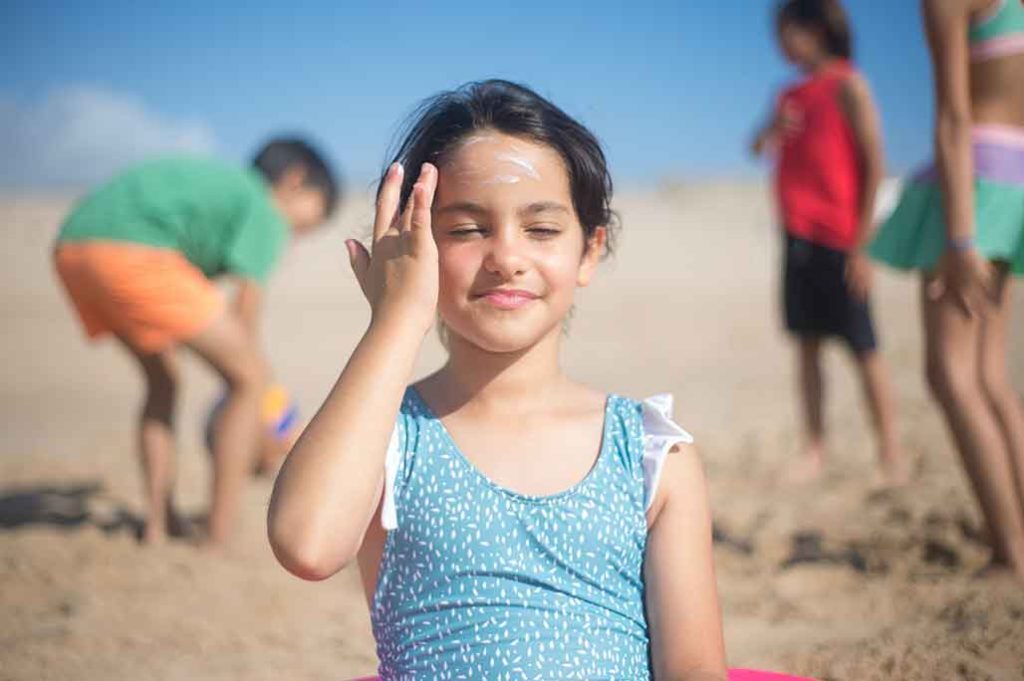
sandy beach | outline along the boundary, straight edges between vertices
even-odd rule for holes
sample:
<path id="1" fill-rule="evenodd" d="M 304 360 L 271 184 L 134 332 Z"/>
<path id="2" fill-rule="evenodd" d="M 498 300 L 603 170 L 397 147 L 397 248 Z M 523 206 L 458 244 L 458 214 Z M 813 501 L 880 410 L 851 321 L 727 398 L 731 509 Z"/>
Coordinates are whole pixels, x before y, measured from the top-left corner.
<path id="1" fill-rule="evenodd" d="M 988 559 L 978 513 L 942 420 L 923 383 L 917 279 L 881 270 L 876 280 L 875 315 L 897 392 L 902 443 L 912 461 L 913 481 L 899 492 L 874 489 L 874 442 L 852 364 L 838 343 L 827 353 L 829 464 L 822 482 L 796 489 L 778 484 L 779 473 L 800 449 L 792 350 L 778 320 L 778 237 L 764 185 L 722 182 L 632 190 L 615 199 L 624 224 L 616 254 L 605 263 L 594 285 L 581 293 L 563 355 L 572 375 L 606 391 L 637 397 L 668 391 L 675 395 L 677 420 L 695 435 L 708 471 L 717 531 L 716 558 L 730 664 L 839 680 L 1024 680 L 1024 588 L 1018 583 L 974 578 Z M 135 538 L 142 498 L 132 430 L 142 385 L 131 362 L 112 342 L 87 345 L 51 271 L 49 247 L 72 196 L 7 194 L 0 197 L 3 243 L 0 272 L 0 386 L 0 679 L 11 681 L 233 679 L 343 680 L 375 671 L 375 658 L 367 611 L 354 567 L 322 583 L 303 583 L 275 564 L 265 537 L 264 517 L 272 482 L 258 479 L 247 490 L 237 538 L 223 554 L 205 555 L 182 541 L 147 550 Z M 318 406 L 365 327 L 368 312 L 348 267 L 342 239 L 364 235 L 372 214 L 368 196 L 351 201 L 329 229 L 293 247 L 274 279 L 269 296 L 264 340 L 277 378 L 293 391 L 307 416 Z M 211 375 L 190 356 L 182 355 L 184 387 L 179 410 L 179 499 L 186 512 L 200 515 L 206 503 L 209 468 L 202 442 L 202 420 L 219 389 Z M 1018 292 L 1012 324 L 1012 375 L 1018 390 L 1024 389 L 1024 296 Z M 417 369 L 423 374 L 442 361 L 440 345 L 430 337 Z"/>

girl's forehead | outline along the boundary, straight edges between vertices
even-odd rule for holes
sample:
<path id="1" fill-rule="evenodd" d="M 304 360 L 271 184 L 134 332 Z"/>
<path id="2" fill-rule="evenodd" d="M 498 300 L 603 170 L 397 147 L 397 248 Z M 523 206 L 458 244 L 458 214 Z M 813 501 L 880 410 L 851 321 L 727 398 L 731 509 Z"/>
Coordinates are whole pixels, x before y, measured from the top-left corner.
<path id="1" fill-rule="evenodd" d="M 531 213 L 537 206 L 547 206 L 549 214 L 555 208 L 575 219 L 569 180 L 561 155 L 546 144 L 496 132 L 487 131 L 467 136 L 440 164 L 434 209 L 437 214 L 474 212 L 481 213 Z"/>
<path id="2" fill-rule="evenodd" d="M 560 154 L 549 146 L 531 140 L 491 131 L 483 131 L 465 137 L 440 163 L 435 210 L 443 212 L 458 206 L 476 206 L 478 210 L 517 211 L 523 207 L 543 204 L 564 206 L 571 214 L 573 204 L 566 166 Z"/>
<path id="3" fill-rule="evenodd" d="M 439 169 L 443 173 L 465 181 L 477 180 L 484 183 L 505 184 L 518 184 L 524 182 L 555 182 L 559 179 L 567 179 L 565 165 L 559 153 L 551 147 L 532 140 L 516 137 L 495 131 L 486 130 L 467 135 L 446 156 Z"/>

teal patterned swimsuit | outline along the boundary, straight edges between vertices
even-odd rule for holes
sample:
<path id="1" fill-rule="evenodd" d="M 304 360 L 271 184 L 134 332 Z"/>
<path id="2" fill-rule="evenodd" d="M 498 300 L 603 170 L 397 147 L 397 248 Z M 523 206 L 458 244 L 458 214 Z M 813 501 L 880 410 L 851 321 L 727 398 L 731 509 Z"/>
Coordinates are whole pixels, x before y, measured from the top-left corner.
<path id="1" fill-rule="evenodd" d="M 400 456 L 389 472 L 394 517 L 385 544 L 371 614 L 382 679 L 650 679 L 649 640 L 644 611 L 643 567 L 647 530 L 645 509 L 650 499 L 650 461 L 645 461 L 645 420 L 658 419 L 645 404 L 617 396 L 608 396 L 600 453 L 590 473 L 573 488 L 551 496 L 526 496 L 494 484 L 468 461 L 416 391 L 410 387 L 403 400 L 393 441 Z M 676 426 L 673 443 L 690 438 Z"/>

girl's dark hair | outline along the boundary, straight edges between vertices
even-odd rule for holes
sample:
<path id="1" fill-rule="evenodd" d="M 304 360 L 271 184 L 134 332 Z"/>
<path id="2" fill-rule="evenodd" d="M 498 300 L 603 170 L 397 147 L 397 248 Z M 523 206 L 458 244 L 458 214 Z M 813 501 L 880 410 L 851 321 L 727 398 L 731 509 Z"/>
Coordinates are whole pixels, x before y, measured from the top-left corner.
<path id="1" fill-rule="evenodd" d="M 612 184 L 605 157 L 598 141 L 590 131 L 553 104 L 526 86 L 498 79 L 467 83 L 453 90 L 440 93 L 423 101 L 412 113 L 402 130 L 401 141 L 389 156 L 392 162 L 401 162 L 407 170 L 401 193 L 402 206 L 407 201 L 421 165 L 426 162 L 441 166 L 446 154 L 471 133 L 487 129 L 544 144 L 559 153 L 567 169 L 573 206 L 588 240 L 601 225 L 608 228 L 609 244 L 616 218 L 610 207 Z M 378 193 L 386 172 L 385 168 L 378 183 Z"/>
<path id="2" fill-rule="evenodd" d="M 777 16 L 777 24 L 780 28 L 785 24 L 794 24 L 804 28 L 822 31 L 826 51 L 833 57 L 845 59 L 853 58 L 853 39 L 846 13 L 838 0 L 784 0 L 778 5 Z"/>
<path id="3" fill-rule="evenodd" d="M 298 138 L 275 138 L 264 144 L 258 151 L 253 160 L 253 165 L 271 185 L 276 184 L 289 169 L 298 166 L 305 170 L 304 185 L 319 190 L 324 196 L 326 217 L 331 215 L 340 199 L 342 191 L 341 182 L 321 153 L 305 140 Z"/>

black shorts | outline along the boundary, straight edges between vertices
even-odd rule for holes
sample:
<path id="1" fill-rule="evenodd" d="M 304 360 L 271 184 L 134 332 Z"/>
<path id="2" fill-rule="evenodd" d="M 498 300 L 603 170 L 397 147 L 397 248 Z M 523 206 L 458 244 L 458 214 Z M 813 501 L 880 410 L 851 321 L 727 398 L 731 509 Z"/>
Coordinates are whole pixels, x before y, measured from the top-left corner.
<path id="1" fill-rule="evenodd" d="M 859 300 L 851 294 L 845 280 L 846 253 L 788 235 L 785 241 L 783 293 L 786 328 L 795 335 L 821 337 L 836 336 L 845 340 L 856 355 L 876 350 L 877 342 L 867 302 Z"/>

